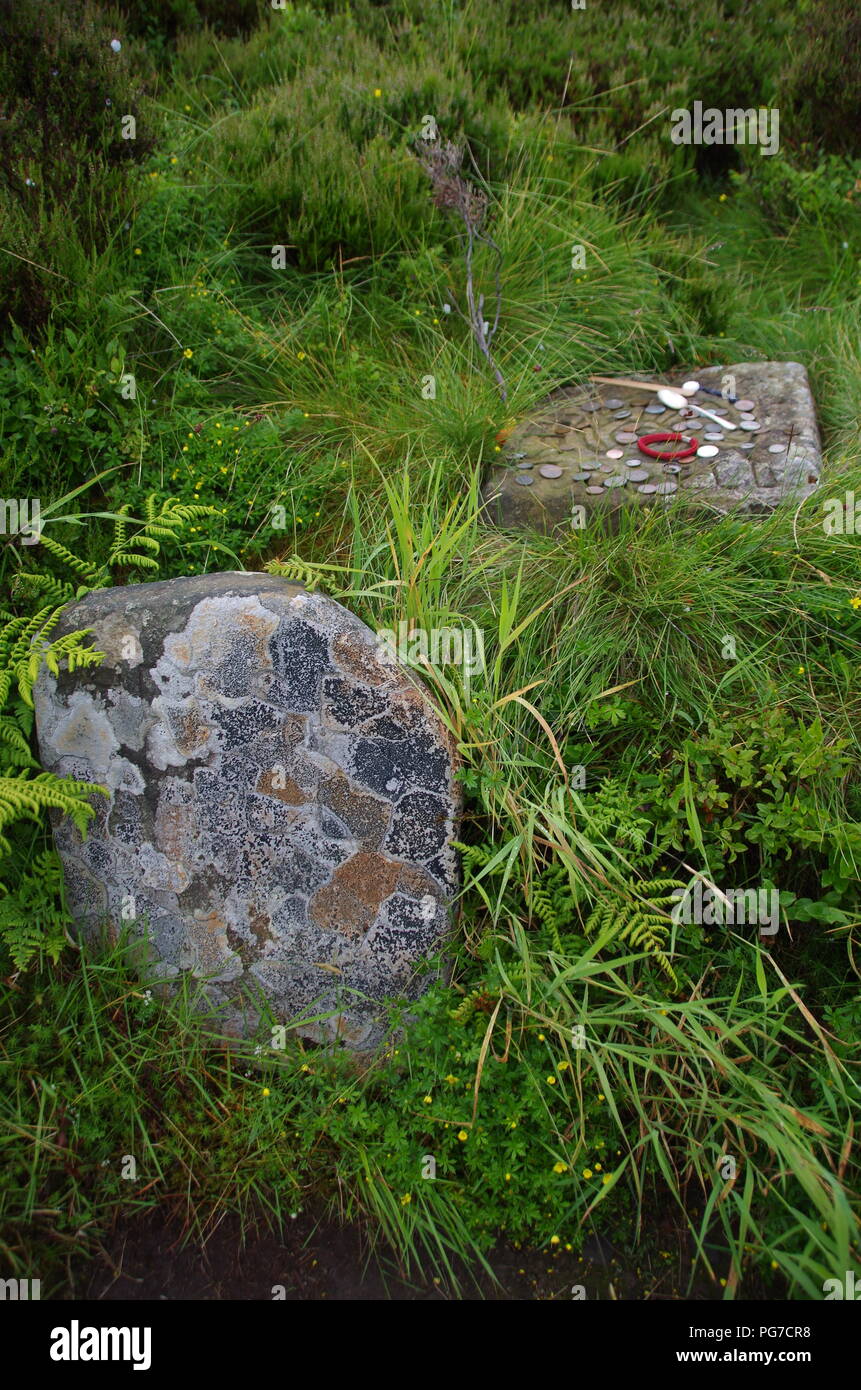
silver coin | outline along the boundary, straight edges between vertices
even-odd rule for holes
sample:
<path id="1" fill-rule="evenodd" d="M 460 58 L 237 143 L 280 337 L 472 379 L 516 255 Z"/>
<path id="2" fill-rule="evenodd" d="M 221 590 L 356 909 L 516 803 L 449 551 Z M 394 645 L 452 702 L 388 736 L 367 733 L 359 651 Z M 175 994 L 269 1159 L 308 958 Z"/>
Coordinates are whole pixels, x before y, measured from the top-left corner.
<path id="1" fill-rule="evenodd" d="M 780 444 L 774 444 L 770 445 L 768 451 L 774 454 L 785 452 L 787 446 Z"/>
<path id="2" fill-rule="evenodd" d="M 533 485 L 535 480 L 534 477 L 527 473 L 519 473 L 515 478 L 515 482 L 520 485 L 529 486 Z"/>
<path id="3" fill-rule="evenodd" d="M 631 411 L 627 409 L 619 410 L 614 412 L 614 418 L 618 420 L 623 420 L 631 417 Z"/>
<path id="4" fill-rule="evenodd" d="M 621 449 L 612 449 L 607 451 L 605 457 L 611 459 L 617 459 L 622 457 L 624 451 Z"/>
<path id="5" fill-rule="evenodd" d="M 670 479 L 657 485 L 655 491 L 660 495 L 669 495 L 678 490 L 678 485 L 674 480 Z"/>
<path id="6" fill-rule="evenodd" d="M 665 463 L 662 470 L 664 473 L 671 474 L 678 474 L 682 471 L 680 465 L 671 463 Z"/>
<path id="7" fill-rule="evenodd" d="M 650 483 L 645 483 L 637 486 L 637 491 L 642 494 L 651 494 L 657 492 L 657 485 Z"/>
<path id="8" fill-rule="evenodd" d="M 757 431 L 761 429 L 761 425 L 756 421 L 750 421 L 744 420 L 740 422 L 742 428 L 749 431 Z"/>
<path id="9" fill-rule="evenodd" d="M 756 446 L 754 441 L 745 441 L 733 446 L 739 449 L 747 451 L 752 449 Z"/>
<path id="10" fill-rule="evenodd" d="M 664 414 L 666 408 L 662 403 L 654 402 L 645 406 L 645 412 L 654 415 Z"/>
<path id="11" fill-rule="evenodd" d="M 735 408 L 741 413 L 745 413 L 753 411 L 756 409 L 756 403 L 752 400 L 745 398 L 740 399 L 736 399 L 734 403 Z"/>
<path id="12" fill-rule="evenodd" d="M 739 417 L 739 423 L 743 424 L 746 422 L 750 422 L 754 421 L 756 417 L 751 414 L 744 414 Z"/>
<path id="13" fill-rule="evenodd" d="M 716 445 L 708 444 L 709 445 L 704 445 L 697 449 L 697 457 L 710 458 L 715 456 L 720 452 Z"/>
<path id="14" fill-rule="evenodd" d="M 623 408 L 624 404 L 623 400 L 619 398 L 609 398 L 603 402 L 605 408 L 612 410 L 617 410 Z"/>
<path id="15" fill-rule="evenodd" d="M 513 459 L 517 460 L 526 458 L 527 456 L 525 452 L 516 452 L 511 455 Z"/>
<path id="16" fill-rule="evenodd" d="M 584 490 L 588 493 L 594 495 L 604 495 L 604 488 L 601 486 L 589 486 Z"/>
<path id="17" fill-rule="evenodd" d="M 603 483 L 604 488 L 611 488 L 622 487 L 626 485 L 627 480 L 626 478 L 614 475 L 606 478 Z"/>
<path id="18" fill-rule="evenodd" d="M 582 472 L 580 473 L 575 473 L 571 475 L 571 480 L 575 482 L 588 482 L 591 476 L 591 474 L 587 472 Z"/>
<path id="19" fill-rule="evenodd" d="M 725 437 L 723 433 L 716 431 L 708 431 L 703 434 L 704 439 L 711 441 L 723 441 Z"/>
<path id="20" fill-rule="evenodd" d="M 542 477 L 547 478 L 554 479 L 562 476 L 562 468 L 556 465 L 550 464 L 546 464 L 540 466 L 538 471 Z"/>
<path id="21" fill-rule="evenodd" d="M 599 410 L 603 403 L 599 401 L 590 400 L 583 403 L 580 408 L 587 413 L 593 413 Z"/>
<path id="22" fill-rule="evenodd" d="M 627 475 L 629 480 L 636 483 L 647 482 L 650 476 L 647 470 L 639 468 L 635 468 Z"/>
<path id="23" fill-rule="evenodd" d="M 518 470 L 530 470 L 533 466 L 532 462 L 526 461 L 528 462 L 520 462 L 516 465 Z"/>
<path id="24" fill-rule="evenodd" d="M 635 443 L 637 439 L 637 435 L 629 431 L 625 431 L 615 434 L 614 438 L 618 443 L 625 444 Z"/>

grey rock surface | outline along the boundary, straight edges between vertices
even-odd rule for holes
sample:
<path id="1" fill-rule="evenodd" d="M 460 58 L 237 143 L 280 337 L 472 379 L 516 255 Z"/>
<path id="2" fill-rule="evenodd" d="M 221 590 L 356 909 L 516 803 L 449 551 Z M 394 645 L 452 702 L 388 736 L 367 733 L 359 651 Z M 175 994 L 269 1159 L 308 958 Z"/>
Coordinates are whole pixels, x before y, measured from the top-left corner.
<path id="1" fill-rule="evenodd" d="M 646 379 L 676 389 L 689 378 L 718 393 L 726 376 L 735 378 L 735 396 L 753 401 L 759 430 L 740 428 L 741 411 L 704 389 L 691 398 L 699 406 L 721 413 L 738 427 L 714 442 L 705 438 L 706 431 L 720 433 L 715 423 L 696 416 L 684 417 L 670 407 L 659 412 L 656 394 L 639 388 L 593 382 L 556 391 L 529 417 L 520 422 L 507 438 L 498 464 L 490 469 L 482 491 L 484 520 L 497 526 L 548 531 L 571 528 L 575 508 L 582 508 L 586 516 L 633 506 L 706 506 L 714 512 L 768 513 L 786 498 L 798 502 L 817 487 L 821 470 L 821 446 L 814 405 L 804 366 L 793 362 L 763 362 L 696 368 Z M 636 438 L 672 430 L 696 438 L 701 446 L 714 444 L 718 454 L 681 461 L 675 474 L 640 451 Z M 561 476 L 546 478 L 539 470 L 548 463 L 560 467 Z M 622 400 L 627 415 L 623 422 L 609 400 Z M 671 477 L 679 486 L 668 494 L 660 489 Z M 647 479 L 627 475 L 647 471 Z M 620 432 L 636 437 L 621 442 Z M 619 458 L 607 457 L 610 451 L 619 451 Z M 667 450 L 681 447 L 669 442 Z"/>
<path id="2" fill-rule="evenodd" d="M 434 977 L 415 968 L 438 950 L 448 931 L 459 869 L 452 845 L 460 809 L 453 742 L 419 687 L 362 622 L 333 600 L 266 574 L 231 573 L 98 590 L 66 608 L 56 634 L 90 627 L 92 643 L 107 655 L 100 666 L 54 677 L 44 669 L 34 691 L 41 760 L 49 770 L 107 786 L 110 796 L 94 795 L 95 816 L 85 840 L 65 817 L 55 819 L 54 839 L 63 863 L 69 905 L 80 931 L 90 938 L 130 920 L 136 958 L 149 977 L 170 983 L 187 970 L 202 981 L 225 1035 L 251 1036 L 267 1016 L 282 1024 L 334 1010 L 332 1018 L 300 1028 L 307 1037 L 368 1051 L 382 1039 L 380 1000 L 389 995 L 414 999 Z"/>

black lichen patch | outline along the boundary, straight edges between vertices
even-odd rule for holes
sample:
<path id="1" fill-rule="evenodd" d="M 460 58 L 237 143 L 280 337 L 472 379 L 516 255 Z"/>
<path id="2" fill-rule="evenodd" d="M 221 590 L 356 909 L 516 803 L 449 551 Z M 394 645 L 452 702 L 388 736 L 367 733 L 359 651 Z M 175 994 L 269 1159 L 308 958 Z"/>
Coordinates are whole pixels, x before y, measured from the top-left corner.
<path id="1" fill-rule="evenodd" d="M 324 721 L 338 725 L 345 729 L 355 729 L 377 714 L 386 709 L 386 700 L 377 692 L 338 676 L 329 676 L 324 679 L 322 685 L 322 716 Z M 397 737 L 404 736 L 402 731 Z"/>
<path id="2" fill-rule="evenodd" d="M 397 857 L 424 862 L 438 854 L 445 844 L 448 819 L 446 805 L 441 797 L 421 791 L 406 794 L 398 803 L 393 811 L 392 822 L 385 843 L 386 851 Z"/>
<path id="3" fill-rule="evenodd" d="M 319 710 L 321 699 L 321 680 L 331 665 L 327 638 L 314 627 L 300 619 L 281 620 L 269 643 L 273 668 L 276 678 L 270 689 L 270 698 L 285 708 L 298 712 Z"/>
<path id="4" fill-rule="evenodd" d="M 353 759 L 356 779 L 372 790 L 394 801 L 411 789 L 423 787 L 442 792 L 447 788 L 449 766 L 445 752 L 427 735 L 396 741 L 379 738 L 359 738 L 354 746 Z"/>
<path id="5" fill-rule="evenodd" d="M 269 704 L 254 700 L 249 700 L 238 707 L 213 706 L 211 718 L 220 732 L 223 750 L 228 753 L 246 746 L 258 736 L 267 732 L 278 730 L 283 722 L 283 715 Z"/>

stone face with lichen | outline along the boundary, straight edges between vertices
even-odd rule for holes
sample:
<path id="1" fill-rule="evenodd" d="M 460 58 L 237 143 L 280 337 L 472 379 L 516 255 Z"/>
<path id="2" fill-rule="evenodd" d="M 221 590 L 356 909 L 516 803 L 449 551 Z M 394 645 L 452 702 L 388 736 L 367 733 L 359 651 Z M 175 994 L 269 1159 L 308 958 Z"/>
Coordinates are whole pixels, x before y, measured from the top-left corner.
<path id="1" fill-rule="evenodd" d="M 423 693 L 366 626 L 333 600 L 267 575 L 234 573 L 98 590 L 66 608 L 57 634 L 85 627 L 106 658 L 99 667 L 53 676 L 44 669 L 34 690 L 41 760 L 50 771 L 108 786 L 110 796 L 94 795 L 95 818 L 84 840 L 67 818 L 55 820 L 55 842 L 63 863 L 69 908 L 84 936 L 128 922 L 150 978 L 174 982 L 185 970 L 202 980 L 225 1034 L 251 1036 L 267 1007 L 276 1023 L 333 1015 L 300 1028 L 306 1036 L 367 1050 L 382 1037 L 380 1001 L 388 995 L 414 999 L 434 976 L 416 969 L 438 949 L 449 929 L 451 901 L 458 885 L 458 863 L 452 846 L 459 809 L 453 742 Z"/>

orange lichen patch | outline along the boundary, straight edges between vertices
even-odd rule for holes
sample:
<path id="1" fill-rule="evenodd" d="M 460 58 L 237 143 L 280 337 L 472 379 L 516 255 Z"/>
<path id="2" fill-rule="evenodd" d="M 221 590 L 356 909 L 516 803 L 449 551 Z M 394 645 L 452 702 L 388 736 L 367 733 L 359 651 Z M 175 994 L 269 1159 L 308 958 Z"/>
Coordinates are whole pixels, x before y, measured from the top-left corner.
<path id="1" fill-rule="evenodd" d="M 303 742 L 307 732 L 308 723 L 306 715 L 291 714 L 285 719 L 281 732 L 285 746 L 292 752 L 297 746 Z"/>
<path id="2" fill-rule="evenodd" d="M 420 866 L 403 862 L 396 887 L 400 890 L 417 897 L 429 894 L 438 899 L 441 895 L 439 887 L 431 875 Z"/>
<path id="3" fill-rule="evenodd" d="M 260 947 L 264 947 L 269 942 L 273 940 L 271 919 L 266 913 L 255 907 L 253 910 L 249 911 L 249 926 Z"/>
<path id="4" fill-rule="evenodd" d="M 334 637 L 332 644 L 333 658 L 344 674 L 358 679 L 372 686 L 387 684 L 390 679 L 390 668 L 383 663 L 371 647 L 358 643 L 353 635 L 343 633 Z"/>
<path id="5" fill-rule="evenodd" d="M 369 930 L 381 904 L 396 888 L 403 866 L 402 862 L 388 859 L 374 852 L 363 850 L 354 855 L 336 870 L 329 884 L 318 890 L 311 901 L 309 911 L 312 920 L 319 925 L 338 930 L 349 936 L 354 936 Z"/>
<path id="6" fill-rule="evenodd" d="M 354 855 L 336 870 L 333 879 L 341 883 L 360 900 L 376 910 L 382 901 L 394 891 L 403 866 L 401 861 L 392 860 L 371 851 L 362 850 Z"/>
<path id="7" fill-rule="evenodd" d="M 236 619 L 236 626 L 253 639 L 257 659 L 262 670 L 271 668 L 272 662 L 269 650 L 269 641 L 275 626 L 271 615 L 262 613 L 245 611 L 240 613 Z"/>
<path id="8" fill-rule="evenodd" d="M 197 835 L 197 822 L 194 809 L 186 805 L 167 805 L 162 799 L 158 806 L 154 821 L 155 842 L 159 850 L 172 862 L 177 863 L 184 859 L 190 842 Z"/>
<path id="9" fill-rule="evenodd" d="M 345 824 L 353 835 L 368 846 L 379 843 L 388 827 L 391 814 L 390 803 L 381 801 L 373 795 L 358 792 L 344 773 L 338 768 L 333 775 L 320 780 L 320 801 L 335 813 Z"/>
<path id="10" fill-rule="evenodd" d="M 227 925 L 217 911 L 211 910 L 207 914 L 197 910 L 188 926 L 188 941 L 193 947 L 196 958 L 195 974 L 206 974 L 217 971 L 224 964 L 231 953 L 227 935 Z"/>
<path id="11" fill-rule="evenodd" d="M 338 931 L 349 938 L 357 937 L 365 933 L 373 923 L 375 915 L 374 910 L 354 895 L 343 885 L 333 881 L 321 888 L 314 896 L 309 906 L 309 914 L 311 921 L 321 928 Z"/>
<path id="12" fill-rule="evenodd" d="M 270 769 L 262 770 L 258 778 L 255 789 L 258 793 L 274 797 L 289 805 L 301 805 L 308 801 L 308 794 L 291 778 Z"/>
<path id="13" fill-rule="evenodd" d="M 196 701 L 192 700 L 171 711 L 171 730 L 176 748 L 184 757 L 191 757 L 198 751 L 203 749 L 212 736 L 212 729 L 203 719 Z"/>

